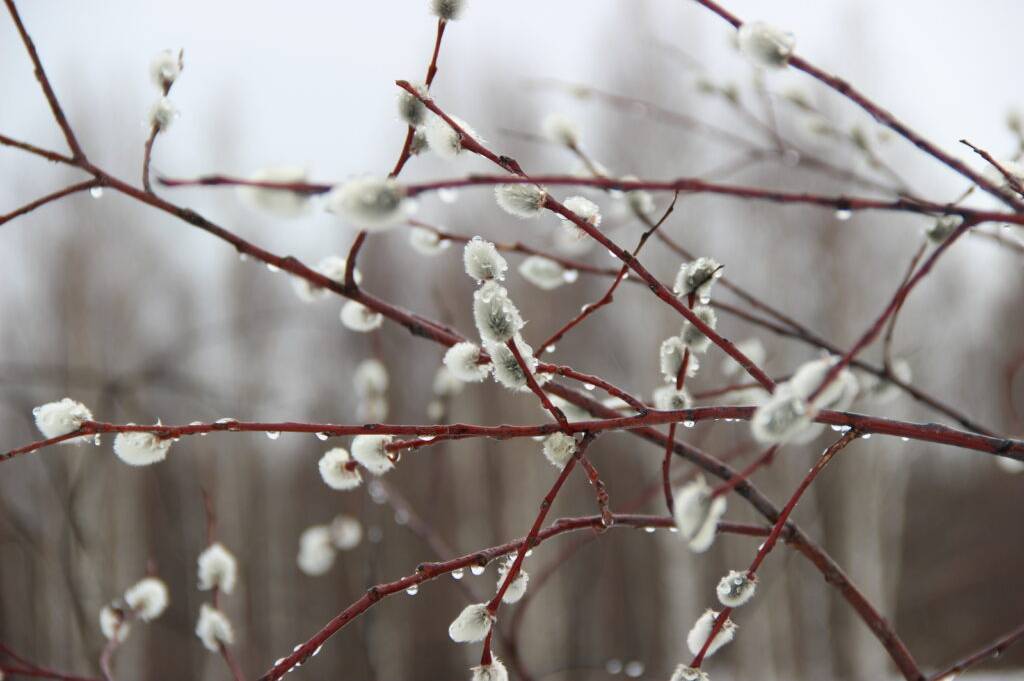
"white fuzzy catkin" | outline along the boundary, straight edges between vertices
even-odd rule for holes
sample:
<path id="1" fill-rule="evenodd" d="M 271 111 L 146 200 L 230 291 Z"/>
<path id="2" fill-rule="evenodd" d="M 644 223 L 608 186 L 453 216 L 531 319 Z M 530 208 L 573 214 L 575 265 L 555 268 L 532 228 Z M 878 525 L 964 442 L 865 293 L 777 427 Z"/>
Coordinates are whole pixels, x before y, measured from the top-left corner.
<path id="1" fill-rule="evenodd" d="M 383 315 L 375 311 L 356 301 L 349 300 L 343 305 L 340 311 L 339 317 L 343 325 L 350 330 L 357 332 L 364 333 L 375 330 L 381 326 L 383 322 Z"/>
<path id="2" fill-rule="evenodd" d="M 149 125 L 162 132 L 167 130 L 173 122 L 179 115 L 179 111 L 167 97 L 160 97 L 153 105 L 150 110 L 148 121 Z"/>
<path id="3" fill-rule="evenodd" d="M 32 413 L 37 427 L 44 437 L 48 439 L 66 435 L 79 429 L 84 421 L 93 419 L 92 412 L 83 404 L 66 397 L 58 401 L 47 403 L 33 408 Z M 90 436 L 81 436 L 62 441 L 62 444 L 81 444 L 89 440 Z"/>
<path id="4" fill-rule="evenodd" d="M 799 366 L 787 383 L 795 394 L 807 400 L 818 389 L 831 369 L 839 360 L 835 357 L 823 357 L 805 363 Z M 845 368 L 828 384 L 814 400 L 814 407 L 842 410 L 848 407 L 855 397 L 858 389 L 856 379 L 848 368 Z"/>
<path id="5" fill-rule="evenodd" d="M 124 621 L 123 617 L 109 605 L 105 605 L 100 611 L 99 616 L 99 623 L 102 634 L 109 640 L 116 638 L 119 643 L 123 643 L 127 638 L 131 630 L 131 626 L 129 622 Z"/>
<path id="6" fill-rule="evenodd" d="M 342 514 L 335 517 L 332 521 L 330 527 L 331 538 L 334 546 L 339 550 L 344 551 L 354 549 L 362 542 L 363 532 L 362 526 L 359 520 L 351 516 Z"/>
<path id="7" fill-rule="evenodd" d="M 690 321 L 686 321 L 681 332 L 681 339 L 683 343 L 691 352 L 698 353 L 706 352 L 711 343 L 711 339 L 707 336 L 694 325 Z M 711 307 L 704 305 L 698 305 L 692 310 L 698 318 L 713 330 L 714 330 L 717 324 L 717 316 L 715 312 Z"/>
<path id="8" fill-rule="evenodd" d="M 169 49 L 158 52 L 150 63 L 150 75 L 153 82 L 160 89 L 165 89 L 175 82 L 181 72 L 181 63 L 179 57 L 179 53 Z"/>
<path id="9" fill-rule="evenodd" d="M 441 19 L 447 21 L 458 20 L 465 8 L 466 0 L 431 0 L 430 4 L 432 13 Z"/>
<path id="10" fill-rule="evenodd" d="M 558 113 L 551 113 L 546 116 L 542 123 L 542 130 L 545 137 L 551 142 L 571 148 L 576 148 L 579 142 L 579 129 L 575 122 L 563 115 Z"/>
<path id="11" fill-rule="evenodd" d="M 461 393 L 465 386 L 463 382 L 454 376 L 443 364 L 435 373 L 434 379 L 432 383 L 432 389 L 435 396 L 442 397 L 452 397 Z"/>
<path id="12" fill-rule="evenodd" d="M 134 466 L 144 466 L 163 461 L 166 457 L 172 443 L 171 438 L 161 438 L 149 432 L 121 432 L 116 435 L 113 445 L 113 450 L 117 457 L 127 464 Z"/>
<path id="13" fill-rule="evenodd" d="M 674 520 L 680 534 L 694 552 L 700 553 L 706 551 L 713 543 L 719 519 L 725 514 L 727 503 L 724 494 L 711 499 L 711 489 L 702 475 L 676 490 L 674 497 Z"/>
<path id="14" fill-rule="evenodd" d="M 389 387 L 389 378 L 387 370 L 383 363 L 376 359 L 370 358 L 360 362 L 353 373 L 353 387 L 357 395 L 361 398 L 383 395 Z"/>
<path id="15" fill-rule="evenodd" d="M 528 573 L 520 568 L 520 569 L 509 585 L 502 597 L 502 602 L 508 604 L 517 603 L 525 594 L 528 586 L 529 578 Z M 500 589 L 515 559 L 510 556 L 508 560 L 502 562 L 499 568 L 498 573 L 497 588 Z"/>
<path id="16" fill-rule="evenodd" d="M 545 437 L 543 444 L 543 452 L 545 456 L 552 465 L 560 469 L 564 468 L 577 451 L 578 444 L 575 438 L 564 433 L 557 432 Z"/>
<path id="17" fill-rule="evenodd" d="M 759 366 L 764 364 L 766 357 L 766 351 L 764 346 L 760 339 L 754 337 L 735 343 L 735 347 L 744 355 L 749 358 L 754 365 Z M 744 371 L 743 367 L 730 356 L 726 356 L 722 364 L 722 373 L 726 376 L 740 375 Z"/>
<path id="18" fill-rule="evenodd" d="M 647 216 L 654 211 L 655 207 L 653 197 L 650 192 L 643 190 L 628 190 L 625 195 L 626 201 L 628 206 L 633 213 L 639 216 Z M 623 181 L 634 182 L 640 180 L 636 176 L 628 175 L 621 178 Z"/>
<path id="19" fill-rule="evenodd" d="M 518 271 L 528 282 L 544 290 L 552 290 L 576 279 L 579 274 L 574 270 L 568 270 L 558 262 L 542 256 L 530 256 L 521 262 Z"/>
<path id="20" fill-rule="evenodd" d="M 475 642 L 483 640 L 489 631 L 495 618 L 488 612 L 485 602 L 466 606 L 458 616 L 451 623 L 449 627 L 449 635 L 452 640 L 460 643 Z"/>
<path id="21" fill-rule="evenodd" d="M 693 655 L 698 655 L 713 630 L 714 622 L 718 615 L 716 611 L 708 609 L 697 620 L 687 635 L 687 646 Z M 729 618 L 720 630 L 709 644 L 705 655 L 705 659 L 722 647 L 733 640 L 737 626 Z"/>
<path id="22" fill-rule="evenodd" d="M 359 229 L 370 231 L 381 231 L 392 227 L 405 220 L 411 211 L 413 205 L 407 200 L 405 189 L 392 178 L 362 177 L 353 179 L 336 187 L 328 194 L 326 201 L 328 208 Z"/>
<path id="23" fill-rule="evenodd" d="M 529 219 L 539 215 L 547 199 L 547 192 L 538 186 L 530 184 L 504 184 L 495 186 L 494 191 L 497 205 L 509 214 L 522 219 Z"/>
<path id="24" fill-rule="evenodd" d="M 879 405 L 891 402 L 900 396 L 902 389 L 888 378 L 882 378 L 867 372 L 860 372 L 858 382 L 862 389 L 862 395 Z M 905 383 L 909 383 L 912 379 L 912 370 L 907 360 L 900 358 L 892 360 L 890 369 L 895 378 Z"/>
<path id="25" fill-rule="evenodd" d="M 388 412 L 387 390 L 389 382 L 387 369 L 379 360 L 371 358 L 361 361 L 353 373 L 353 385 L 354 391 L 359 400 L 357 406 L 357 418 L 363 422 L 380 422 L 386 419 Z"/>
<path id="26" fill-rule="evenodd" d="M 516 306 L 508 297 L 506 290 L 491 279 L 473 293 L 473 315 L 479 334 L 484 341 L 491 343 L 504 343 L 513 337 L 522 329 L 524 322 Z"/>
<path id="27" fill-rule="evenodd" d="M 687 349 L 681 337 L 673 336 L 663 341 L 659 349 L 659 367 L 666 383 L 675 383 L 682 366 L 684 356 Z M 699 363 L 696 357 L 691 353 L 687 364 L 686 375 L 691 377 L 695 375 L 699 369 Z"/>
<path id="28" fill-rule="evenodd" d="M 795 45 L 795 39 L 792 33 L 780 29 L 763 22 L 755 21 L 743 23 L 737 31 L 737 41 L 740 52 L 749 62 L 758 67 L 775 69 L 784 67 L 792 55 Z"/>
<path id="29" fill-rule="evenodd" d="M 716 589 L 716 593 L 720 602 L 727 607 L 734 608 L 742 606 L 751 600 L 755 593 L 757 584 L 756 575 L 752 578 L 744 571 L 738 571 L 732 570 L 719 581 Z"/>
<path id="30" fill-rule="evenodd" d="M 695 260 L 681 265 L 676 277 L 673 289 L 677 296 L 687 296 L 692 293 L 704 304 L 710 299 L 712 286 L 716 280 L 722 276 L 722 268 L 716 260 L 708 257 L 700 257 Z"/>
<path id="31" fill-rule="evenodd" d="M 454 116 L 448 117 L 462 130 L 461 134 L 444 119 L 438 115 L 430 114 L 423 128 L 429 148 L 442 159 L 453 160 L 460 156 L 463 151 L 463 140 L 465 136 L 478 141 L 482 139 L 464 120 Z"/>
<path id="32" fill-rule="evenodd" d="M 933 244 L 939 244 L 946 240 L 954 231 L 962 225 L 963 221 L 963 217 L 959 215 L 945 215 L 936 219 L 925 231 L 926 236 Z"/>
<path id="33" fill-rule="evenodd" d="M 471 681 L 508 681 L 509 677 L 505 665 L 496 657 L 492 656 L 490 665 L 479 665 L 471 668 Z"/>
<path id="34" fill-rule="evenodd" d="M 276 217 L 288 219 L 299 217 L 308 213 L 311 205 L 309 195 L 294 191 L 245 185 L 240 185 L 237 189 L 240 198 L 256 209 L 264 211 Z M 305 183 L 308 178 L 306 169 L 298 166 L 277 166 L 258 170 L 250 176 L 250 180 L 260 182 Z"/>
<path id="35" fill-rule="evenodd" d="M 446 250 L 449 246 L 451 242 L 446 239 L 441 238 L 439 234 L 433 230 L 422 227 L 415 226 L 410 229 L 409 236 L 409 243 L 413 250 L 422 255 L 431 257 L 439 254 Z"/>
<path id="36" fill-rule="evenodd" d="M 197 559 L 199 590 L 206 590 L 217 589 L 228 595 L 232 592 L 237 581 L 238 569 L 236 557 L 219 542 L 214 542 L 201 552 Z"/>
<path id="37" fill-rule="evenodd" d="M 353 458 L 370 472 L 375 475 L 382 475 L 394 468 L 394 464 L 385 450 L 385 446 L 391 442 L 393 438 L 391 435 L 383 435 L 364 434 L 355 436 L 351 446 Z"/>
<path id="38" fill-rule="evenodd" d="M 681 389 L 676 389 L 674 385 L 667 384 L 655 389 L 653 396 L 654 405 L 656 409 L 666 411 L 688 409 L 692 407 L 693 403 L 693 399 L 685 388 Z"/>
<path id="39" fill-rule="evenodd" d="M 462 382 L 474 383 L 483 381 L 491 371 L 491 364 L 479 364 L 481 348 L 476 344 L 468 341 L 458 343 L 450 347 L 444 356 L 444 365 L 453 376 Z"/>
<path id="40" fill-rule="evenodd" d="M 318 463 L 319 472 L 325 484 L 332 489 L 341 490 L 352 490 L 359 486 L 362 481 L 361 474 L 357 467 L 349 469 L 347 466 L 352 460 L 347 450 L 341 447 L 336 447 L 327 451 L 321 458 Z"/>
<path id="41" fill-rule="evenodd" d="M 299 539 L 299 552 L 297 558 L 297 565 L 302 572 L 311 576 L 318 576 L 327 572 L 333 564 L 336 552 L 333 543 L 332 535 L 329 527 L 321 525 L 315 525 L 304 530 Z"/>
<path id="42" fill-rule="evenodd" d="M 220 646 L 230 646 L 234 641 L 234 631 L 229 619 L 219 610 L 204 602 L 200 607 L 200 612 L 195 631 L 197 636 L 208 650 L 215 653 L 220 652 Z"/>
<path id="43" fill-rule="evenodd" d="M 680 663 L 675 669 L 669 681 L 709 681 L 710 678 L 707 673 L 698 668 L 694 668 Z"/>
<path id="44" fill-rule="evenodd" d="M 141 580 L 126 591 L 124 595 L 124 599 L 127 605 L 135 614 L 138 618 L 144 621 L 151 621 L 161 615 L 165 610 L 169 601 L 168 589 L 163 581 L 154 577 L 148 577 Z"/>
<path id="45" fill-rule="evenodd" d="M 489 280 L 504 280 L 508 267 L 507 261 L 500 254 L 494 244 L 475 235 L 465 245 L 463 252 L 463 263 L 467 275 L 479 283 Z"/>
<path id="46" fill-rule="evenodd" d="M 514 355 L 507 345 L 491 343 L 486 346 L 492 360 L 494 380 L 508 389 L 521 392 L 530 390 L 526 374 Z M 535 374 L 538 361 L 533 355 L 533 349 L 520 338 L 517 334 L 513 340 L 530 374 Z M 538 384 L 543 382 L 542 377 L 534 376 Z"/>
<path id="47" fill-rule="evenodd" d="M 1016 474 L 1024 472 L 1024 462 L 1004 456 L 996 456 L 995 459 L 997 465 L 1005 472 L 1011 474 Z"/>
<path id="48" fill-rule="evenodd" d="M 313 269 L 329 279 L 339 284 L 344 284 L 347 262 L 344 257 L 331 255 L 323 258 Z M 302 302 L 313 302 L 331 295 L 331 290 L 312 284 L 309 280 L 294 276 L 292 280 L 293 289 Z M 353 269 L 353 280 L 357 285 L 361 283 L 363 277 L 357 267 Z"/>
<path id="49" fill-rule="evenodd" d="M 427 110 L 422 101 L 411 93 L 403 89 L 399 92 L 397 104 L 400 118 L 408 125 L 415 128 L 423 124 L 426 118 Z M 412 85 L 418 94 L 425 97 L 429 94 L 425 85 L 421 83 Z"/>
<path id="50" fill-rule="evenodd" d="M 793 439 L 796 435 L 810 426 L 813 414 L 803 398 L 793 393 L 792 389 L 784 383 L 776 387 L 775 392 L 755 410 L 750 422 L 751 432 L 756 440 L 765 444 L 781 444 Z"/>
<path id="51" fill-rule="evenodd" d="M 567 209 L 574 213 L 585 222 L 594 227 L 599 227 L 602 217 L 599 208 L 596 203 L 582 196 L 573 196 L 566 199 L 563 204 Z M 560 214 L 558 216 L 564 226 L 578 239 L 582 239 L 587 234 L 577 224 Z"/>

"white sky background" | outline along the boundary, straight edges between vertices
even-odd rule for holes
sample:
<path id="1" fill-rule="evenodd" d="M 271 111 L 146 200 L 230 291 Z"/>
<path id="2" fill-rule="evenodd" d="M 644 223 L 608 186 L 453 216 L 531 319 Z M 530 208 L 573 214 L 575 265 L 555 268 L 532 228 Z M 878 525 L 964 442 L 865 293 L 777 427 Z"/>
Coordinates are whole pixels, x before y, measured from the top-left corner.
<path id="1" fill-rule="evenodd" d="M 146 73 L 149 58 L 161 47 L 185 47 L 187 67 L 172 97 L 183 113 L 171 133 L 159 143 L 156 165 L 166 172 L 244 171 L 273 162 L 307 163 L 318 177 L 334 177 L 389 168 L 402 131 L 393 114 L 394 78 L 421 78 L 434 32 L 425 1 L 329 2 L 264 2 L 240 3 L 188 0 L 172 3 L 124 2 L 78 2 L 47 0 L 20 4 L 68 112 L 102 110 L 106 145 L 85 138 L 82 143 L 102 163 L 142 144 L 141 121 L 153 97 Z M 1001 125 L 1006 107 L 1017 102 L 1018 63 L 1010 56 L 1024 8 L 1012 0 L 961 2 L 834 0 L 829 2 L 734 0 L 726 4 L 744 19 L 762 18 L 796 32 L 799 54 L 844 76 L 930 138 L 953 150 L 964 136 L 993 149 L 1007 148 L 1011 140 Z M 446 37 L 435 96 L 471 121 L 475 94 L 484 83 L 516 97 L 517 82 L 489 83 L 494 64 L 522 77 L 553 76 L 602 86 L 602 71 L 613 63 L 616 50 L 643 50 L 651 35 L 678 44 L 725 74 L 743 74 L 743 63 L 723 45 L 729 31 L 723 21 L 688 0 L 592 0 L 551 2 L 475 0 Z M 32 84 L 28 63 L 8 21 L 0 27 L 0 124 L 6 132 L 58 147 L 60 138 Z M 235 131 L 237 168 L 209 156 L 215 130 L 228 121 Z M 945 175 L 948 182 L 935 188 L 949 190 L 961 186 Z M 778 77 L 808 83 L 802 73 Z M 7 151 L 0 158 L 6 169 L 12 161 Z M 665 83 L 666 98 L 670 103 L 673 83 Z M 136 175 L 134 165 L 120 170 Z"/>

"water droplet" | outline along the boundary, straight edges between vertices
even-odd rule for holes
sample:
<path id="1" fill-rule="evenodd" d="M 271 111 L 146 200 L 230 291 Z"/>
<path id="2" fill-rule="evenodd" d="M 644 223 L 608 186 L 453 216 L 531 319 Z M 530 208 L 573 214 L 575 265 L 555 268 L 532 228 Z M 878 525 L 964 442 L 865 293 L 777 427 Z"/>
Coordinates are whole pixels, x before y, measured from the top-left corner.
<path id="1" fill-rule="evenodd" d="M 462 579 L 464 575 L 464 571 L 461 567 L 451 572 L 451 577 L 457 581 Z"/>
<path id="2" fill-rule="evenodd" d="M 587 391 L 592 391 L 595 389 L 595 385 L 588 383 L 584 383 L 583 386 Z"/>
<path id="3" fill-rule="evenodd" d="M 271 263 L 267 263 L 266 266 L 269 271 L 273 273 L 274 273 L 281 271 L 279 267 Z"/>
<path id="4" fill-rule="evenodd" d="M 394 519 L 395 523 L 399 525 L 405 525 L 409 520 L 408 513 L 403 510 L 400 510 L 395 512 Z"/>
<path id="5" fill-rule="evenodd" d="M 709 296 L 700 296 L 699 301 L 702 305 L 706 305 L 710 303 L 710 299 L 711 300 Z"/>
<path id="6" fill-rule="evenodd" d="M 834 214 L 836 219 L 840 221 L 845 221 L 849 220 L 852 215 L 852 211 L 845 209 L 836 210 Z"/>
<path id="7" fill-rule="evenodd" d="M 441 202 L 448 204 L 454 203 L 458 200 L 459 196 L 458 190 L 451 188 L 443 188 L 438 190 L 437 195 Z"/>
<path id="8" fill-rule="evenodd" d="M 478 576 L 484 573 L 486 567 L 479 565 L 473 565 L 471 568 L 471 572 L 474 576 Z"/>
<path id="9" fill-rule="evenodd" d="M 317 656 L 324 646 L 322 644 L 316 648 L 311 655 L 313 657 Z"/>
<path id="10" fill-rule="evenodd" d="M 428 442 L 433 440 L 436 439 L 436 435 L 432 435 L 428 434 L 429 435 L 419 435 L 418 438 L 419 440 Z"/>
<path id="11" fill-rule="evenodd" d="M 617 659 L 613 658 L 608 661 L 605 666 L 606 670 L 609 674 L 616 675 L 620 673 L 623 669 L 623 665 L 621 661 Z"/>
<path id="12" fill-rule="evenodd" d="M 673 526 L 669 528 L 669 532 L 674 533 L 678 533 L 679 531 L 677 527 Z"/>
<path id="13" fill-rule="evenodd" d="M 321 441 L 325 441 L 328 439 L 328 435 L 326 433 L 322 432 L 316 432 L 315 435 L 316 438 Z"/>
<path id="14" fill-rule="evenodd" d="M 406 593 L 411 596 L 417 595 L 418 591 L 418 585 L 414 584 L 406 589 Z"/>
<path id="15" fill-rule="evenodd" d="M 531 557 L 533 554 L 533 549 L 528 549 L 524 557 L 527 558 Z"/>
<path id="16" fill-rule="evenodd" d="M 842 426 L 838 425 L 832 425 L 831 428 L 833 431 L 838 432 L 842 430 Z"/>
<path id="17" fill-rule="evenodd" d="M 246 253 L 242 252 L 241 251 L 238 255 L 240 261 L 244 262 L 248 261 L 249 257 Z"/>
<path id="18" fill-rule="evenodd" d="M 547 352 L 551 352 L 552 353 L 556 351 L 556 346 L 554 345 L 548 345 L 546 349 Z"/>
<path id="19" fill-rule="evenodd" d="M 574 269 L 564 270 L 563 276 L 563 280 L 568 283 L 573 283 L 577 280 L 579 275 L 577 270 Z"/>
<path id="20" fill-rule="evenodd" d="M 862 435 L 862 439 L 864 439 L 866 440 L 871 438 L 871 434 L 869 433 L 865 433 L 867 434 Z"/>
<path id="21" fill-rule="evenodd" d="M 633 678 L 638 678 L 644 673 L 644 665 L 638 661 L 631 661 L 626 664 L 624 669 L 627 676 Z"/>
<path id="22" fill-rule="evenodd" d="M 655 528 L 653 527 L 645 527 L 644 530 L 646 533 L 650 534 L 655 532 Z"/>
<path id="23" fill-rule="evenodd" d="M 691 420 L 687 420 L 683 421 L 683 426 L 687 428 L 693 428 L 695 424 L 695 422 Z"/>
<path id="24" fill-rule="evenodd" d="M 103 194 L 103 188 L 98 186 L 90 188 L 90 194 L 94 199 L 98 199 L 102 198 Z"/>
<path id="25" fill-rule="evenodd" d="M 280 437 L 281 433 L 278 431 L 268 431 L 265 433 L 268 439 L 272 440 L 276 440 Z"/>
<path id="26" fill-rule="evenodd" d="M 901 437 L 901 440 L 904 442 L 908 442 L 910 438 L 906 437 Z"/>
<path id="27" fill-rule="evenodd" d="M 623 280 L 630 278 L 630 275 L 631 276 L 629 272 L 626 272 L 622 277 Z"/>

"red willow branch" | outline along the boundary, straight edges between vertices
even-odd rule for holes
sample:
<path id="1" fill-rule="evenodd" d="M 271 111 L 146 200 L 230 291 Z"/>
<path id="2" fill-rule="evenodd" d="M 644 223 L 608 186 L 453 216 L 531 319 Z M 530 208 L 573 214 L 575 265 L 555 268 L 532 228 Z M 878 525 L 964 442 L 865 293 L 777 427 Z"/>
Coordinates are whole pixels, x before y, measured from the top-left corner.
<path id="1" fill-rule="evenodd" d="M 547 435 L 557 432 L 577 433 L 625 430 L 632 431 L 670 423 L 731 420 L 746 421 L 752 417 L 755 406 L 716 406 L 667 411 L 649 410 L 642 414 L 625 416 L 563 386 L 548 383 L 548 391 L 605 417 L 594 420 L 572 421 L 563 426 L 556 423 L 525 425 L 423 424 L 375 424 L 344 425 L 327 423 L 226 421 L 183 425 L 154 424 L 146 425 L 85 421 L 80 429 L 64 435 L 34 442 L 0 454 L 0 461 L 33 452 L 76 437 L 107 433 L 148 432 L 163 438 L 178 438 L 214 432 L 280 432 L 317 434 L 335 437 L 363 434 L 383 434 L 443 438 L 485 437 L 499 440 Z M 877 434 L 947 445 L 1024 461 L 1024 440 L 991 437 L 932 423 L 925 424 L 839 411 L 820 410 L 813 421 L 829 425 L 852 428 L 866 434 Z M 721 470 L 719 462 L 715 461 L 706 468 Z M 664 439 L 659 436 L 658 443 L 664 446 Z"/>
<path id="2" fill-rule="evenodd" d="M 533 372 L 528 365 L 525 360 L 517 345 L 516 339 L 512 338 L 506 342 L 506 346 L 510 351 L 524 376 L 526 383 L 529 388 L 539 399 L 544 409 L 550 413 L 562 429 L 568 431 L 568 420 L 562 411 L 550 401 L 547 395 L 541 388 L 537 382 Z"/>
<path id="3" fill-rule="evenodd" d="M 580 186 L 623 191 L 639 190 L 717 194 L 741 199 L 764 201 L 786 204 L 805 204 L 847 211 L 883 211 L 904 212 L 926 215 L 956 215 L 979 222 L 1002 222 L 1024 225 L 1024 214 L 983 210 L 904 197 L 889 200 L 843 195 L 831 195 L 775 190 L 705 181 L 699 178 L 685 177 L 666 180 L 627 180 L 604 177 L 583 177 L 560 174 L 544 174 L 516 177 L 482 174 L 475 174 L 462 178 L 443 179 L 404 185 L 409 197 L 440 190 L 503 184 L 540 184 L 552 186 Z M 192 179 L 159 178 L 159 182 L 169 187 L 196 186 L 249 186 L 311 194 L 325 193 L 333 188 L 333 184 L 256 181 L 222 175 L 207 175 Z"/>
<path id="4" fill-rule="evenodd" d="M 4 215 L 0 215 L 0 225 L 30 212 L 42 206 L 70 195 L 85 190 L 101 186 L 101 184 L 98 180 L 94 179 L 70 185 L 62 189 L 34 200 L 9 213 Z"/>
<path id="5" fill-rule="evenodd" d="M 457 570 L 473 566 L 483 566 L 495 559 L 519 550 L 526 546 L 528 538 L 524 537 L 507 543 L 471 553 L 445 562 L 420 563 L 415 572 L 392 582 L 380 584 L 370 587 L 365 595 L 353 603 L 325 625 L 322 629 L 265 673 L 258 681 L 276 681 L 299 663 L 303 663 L 326 641 L 354 619 L 384 598 Z M 572 531 L 600 528 L 602 524 L 602 517 L 598 515 L 559 519 L 536 534 L 532 545 L 538 545 L 555 536 Z M 621 514 L 614 517 L 614 526 L 639 528 L 650 527 L 672 527 L 674 522 L 671 518 L 658 516 Z"/>
<path id="6" fill-rule="evenodd" d="M 877 122 L 889 128 L 924 152 L 971 181 L 1016 211 L 1024 211 L 1024 205 L 1017 199 L 1008 195 L 984 177 L 953 156 L 943 151 L 879 105 L 875 103 L 846 81 L 822 70 L 798 56 L 794 55 L 788 60 L 788 64 L 794 68 L 804 72 L 861 107 L 865 111 Z M 712 0 L 695 0 L 700 4 L 713 12 L 737 29 L 744 23 L 740 19 Z"/>
<path id="7" fill-rule="evenodd" d="M 934 674 L 929 677 L 928 681 L 952 681 L 959 676 L 962 672 L 987 659 L 998 656 L 1012 645 L 1024 639 L 1024 624 L 1012 630 L 992 643 L 986 646 L 942 671 Z"/>
<path id="8" fill-rule="evenodd" d="M 86 157 L 80 146 L 74 133 L 59 103 L 55 93 L 46 74 L 34 44 L 24 26 L 13 0 L 5 0 L 6 5 L 28 54 L 33 64 L 35 76 L 47 100 L 49 107 L 54 118 L 61 130 L 72 153 L 72 159 L 76 161 L 84 161 Z"/>
<path id="9" fill-rule="evenodd" d="M 16 664 L 0 663 L 0 672 L 9 674 L 39 678 L 53 679 L 57 681 L 98 681 L 98 679 L 68 674 L 38 665 L 18 654 L 5 644 L 0 643 L 0 654 L 11 659 Z"/>

